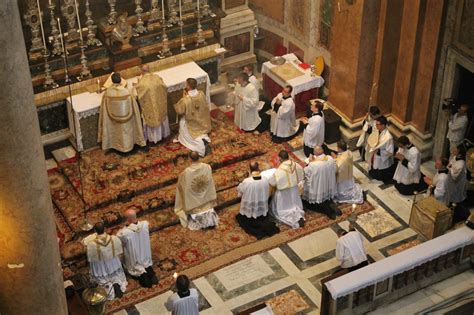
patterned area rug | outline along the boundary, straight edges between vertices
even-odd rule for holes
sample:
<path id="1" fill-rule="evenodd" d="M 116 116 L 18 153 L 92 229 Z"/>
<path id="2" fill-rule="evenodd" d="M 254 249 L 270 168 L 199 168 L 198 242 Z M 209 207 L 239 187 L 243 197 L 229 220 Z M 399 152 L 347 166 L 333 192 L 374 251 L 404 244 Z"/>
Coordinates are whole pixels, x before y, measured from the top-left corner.
<path id="1" fill-rule="evenodd" d="M 141 288 L 135 280 L 129 278 L 129 285 L 123 298 L 108 303 L 108 312 L 113 312 L 135 304 L 168 290 L 173 282 L 172 273 L 184 271 L 191 278 L 196 278 L 257 253 L 265 251 L 328 226 L 336 222 L 320 214 L 307 212 L 305 227 L 295 230 L 280 226 L 282 232 L 268 239 L 258 240 L 247 234 L 238 226 L 235 217 L 239 210 L 236 187 L 248 174 L 249 161 L 258 161 L 263 169 L 278 166 L 278 152 L 283 149 L 290 149 L 287 144 L 275 145 L 267 133 L 258 136 L 241 132 L 223 112 L 213 110 L 212 154 L 202 160 L 211 165 L 218 192 L 218 211 L 220 222 L 216 229 L 203 231 L 191 231 L 180 226 L 173 210 L 177 177 L 180 172 L 190 164 L 187 156 L 188 150 L 180 145 L 172 143 L 170 139 L 159 145 L 150 147 L 148 151 L 140 150 L 125 155 L 97 150 L 84 153 L 81 160 L 82 188 L 77 161 L 73 159 L 60 162 L 58 168 L 48 171 L 54 207 L 54 212 L 59 238 L 65 278 L 70 278 L 77 274 L 88 274 L 88 269 L 84 249 L 80 241 L 85 236 L 80 227 L 86 216 L 91 223 L 104 220 L 110 233 L 114 233 L 123 226 L 122 212 L 130 207 L 135 207 L 140 218 L 150 221 L 152 250 L 155 270 L 160 279 L 160 284 L 150 289 Z M 343 213 L 336 221 L 344 221 L 352 210 L 351 205 L 344 205 L 339 207 Z M 364 213 L 374 209 L 368 202 L 357 208 L 357 213 Z M 80 197 L 83 189 L 84 199 Z"/>

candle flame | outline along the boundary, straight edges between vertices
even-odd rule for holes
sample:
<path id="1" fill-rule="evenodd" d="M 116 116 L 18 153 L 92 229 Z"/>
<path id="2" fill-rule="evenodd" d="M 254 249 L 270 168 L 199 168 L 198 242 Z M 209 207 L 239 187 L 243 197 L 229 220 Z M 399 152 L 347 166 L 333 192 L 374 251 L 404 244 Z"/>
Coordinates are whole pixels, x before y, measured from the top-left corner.
<path id="1" fill-rule="evenodd" d="M 177 279 L 178 275 L 176 272 L 173 274 L 173 278 L 176 279 Z"/>

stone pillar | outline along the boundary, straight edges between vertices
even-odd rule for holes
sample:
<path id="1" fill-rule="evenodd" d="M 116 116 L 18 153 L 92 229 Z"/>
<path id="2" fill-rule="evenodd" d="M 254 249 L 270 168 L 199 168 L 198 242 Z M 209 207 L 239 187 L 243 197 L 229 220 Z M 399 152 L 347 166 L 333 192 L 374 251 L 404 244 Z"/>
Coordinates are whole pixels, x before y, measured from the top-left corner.
<path id="1" fill-rule="evenodd" d="M 59 315 L 67 314 L 67 310 L 57 241 L 48 181 L 46 175 L 46 168 L 40 138 L 39 124 L 33 99 L 33 93 L 17 1 L 13 0 L 1 0 L 0 5 L 0 85 L 2 89 L 0 96 L 0 253 L 0 313 L 4 315 L 29 314 L 48 315 L 52 314 Z"/>

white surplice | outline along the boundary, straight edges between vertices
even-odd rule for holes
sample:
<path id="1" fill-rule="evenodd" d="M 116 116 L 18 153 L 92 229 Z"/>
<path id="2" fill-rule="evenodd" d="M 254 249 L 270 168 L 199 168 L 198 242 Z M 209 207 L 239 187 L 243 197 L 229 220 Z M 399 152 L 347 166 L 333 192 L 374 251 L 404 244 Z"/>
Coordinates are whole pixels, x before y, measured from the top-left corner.
<path id="1" fill-rule="evenodd" d="M 468 123 L 468 119 L 467 115 L 464 115 L 460 116 L 456 112 L 450 119 L 448 125 L 447 139 L 449 139 L 451 148 L 460 144 L 464 138 Z"/>
<path id="2" fill-rule="evenodd" d="M 365 148 L 367 144 L 367 139 L 369 134 L 368 132 L 370 127 L 373 133 L 376 129 L 376 126 L 375 128 L 376 121 L 369 116 L 367 119 L 365 119 L 363 124 L 362 131 L 357 142 L 356 147 L 363 147 Z"/>
<path id="3" fill-rule="evenodd" d="M 269 183 L 277 189 L 273 197 L 270 205 L 273 216 L 283 223 L 288 225 L 295 229 L 299 227 L 299 220 L 303 218 L 304 220 L 304 212 L 301 197 L 299 191 L 299 186 L 301 186 L 304 179 L 304 175 L 303 168 L 298 164 L 290 160 L 288 160 L 280 164 L 280 165 L 269 179 Z"/>
<path id="4" fill-rule="evenodd" d="M 392 136 L 386 127 L 380 134 L 378 143 L 376 147 L 370 149 L 367 145 L 366 152 L 366 160 L 369 166 L 369 170 L 372 169 L 380 170 L 388 168 L 393 164 L 394 141 Z M 378 150 L 381 154 L 376 154 Z"/>
<path id="5" fill-rule="evenodd" d="M 201 157 L 205 156 L 205 144 L 203 139 L 210 143 L 211 141 L 207 134 L 201 135 L 195 138 L 193 138 L 189 131 L 187 126 L 185 117 L 184 116 L 179 119 L 179 130 L 178 141 L 184 146 L 190 150 L 197 152 Z M 199 92 L 195 89 L 187 92 L 190 97 L 197 97 Z"/>
<path id="6" fill-rule="evenodd" d="M 148 126 L 144 121 L 143 126 L 143 130 L 145 139 L 150 142 L 157 143 L 163 139 L 168 137 L 170 134 L 169 120 L 167 116 L 164 121 L 157 127 Z"/>
<path id="7" fill-rule="evenodd" d="M 304 143 L 307 147 L 313 148 L 316 146 L 320 146 L 324 143 L 325 131 L 325 124 L 322 112 L 321 115 L 317 114 L 313 114 L 313 116 L 309 118 L 308 123 L 303 133 L 303 137 Z"/>
<path id="8" fill-rule="evenodd" d="M 258 92 L 261 88 L 261 85 L 259 80 L 258 80 L 254 74 L 250 75 L 248 80 L 256 89 Z"/>
<path id="9" fill-rule="evenodd" d="M 448 184 L 449 188 L 449 197 L 448 199 L 450 203 L 458 203 L 463 201 L 466 199 L 467 175 L 466 165 L 464 160 L 457 160 L 455 156 L 450 158 L 449 166 L 449 180 Z"/>
<path id="10" fill-rule="evenodd" d="M 449 179 L 449 175 L 445 172 L 439 172 L 434 176 L 433 181 L 433 186 L 435 186 L 433 193 L 435 199 L 444 204 L 448 204 Z"/>
<path id="11" fill-rule="evenodd" d="M 258 90 L 256 89 L 254 85 L 249 83 L 245 86 L 242 86 L 236 82 L 233 103 L 235 106 L 234 119 L 234 123 L 241 129 L 247 131 L 251 131 L 255 130 L 260 123 L 261 119 L 258 114 L 259 98 Z M 241 101 L 239 97 L 240 96 L 244 97 Z"/>
<path id="12" fill-rule="evenodd" d="M 278 137 L 282 138 L 286 138 L 294 135 L 299 129 L 299 125 L 296 119 L 295 112 L 295 104 L 293 98 L 291 97 L 284 99 L 282 93 L 279 93 L 271 102 L 272 110 L 279 98 L 281 101 L 281 105 L 277 112 L 271 110 L 270 130 L 272 134 Z"/>
<path id="13" fill-rule="evenodd" d="M 173 315 L 199 315 L 199 295 L 196 289 L 191 288 L 188 296 L 184 297 L 179 297 L 178 293 L 174 293 L 169 297 L 165 303 L 166 309 Z"/>
<path id="14" fill-rule="evenodd" d="M 152 266 L 152 261 L 150 241 L 149 230 L 149 225 L 147 221 L 139 221 L 139 222 L 131 224 L 118 231 L 117 235 L 122 242 L 124 249 L 124 264 L 127 271 L 130 275 L 137 277 L 146 272 L 146 268 Z"/>
<path id="15" fill-rule="evenodd" d="M 342 236 L 337 240 L 336 247 L 336 257 L 340 264 L 342 268 L 348 268 L 353 267 L 367 260 L 367 256 L 364 247 L 362 235 L 357 231 L 352 231 Z"/>
<path id="16" fill-rule="evenodd" d="M 319 204 L 329 200 L 333 199 L 337 192 L 336 177 L 336 164 L 333 158 L 329 156 L 321 155 L 316 157 L 316 161 L 311 161 L 304 169 L 305 178 L 303 199 L 313 204 L 315 203 Z"/>
<path id="17" fill-rule="evenodd" d="M 335 202 L 340 203 L 363 204 L 363 193 L 362 189 L 359 184 L 355 182 L 353 174 L 353 157 L 351 152 L 348 150 L 337 155 L 336 162 L 337 172 L 336 176 L 337 188 L 337 193 L 334 199 Z"/>
<path id="18" fill-rule="evenodd" d="M 266 216 L 268 211 L 269 185 L 268 181 L 264 176 L 259 179 L 254 179 L 252 176 L 247 178 L 241 183 L 237 187 L 238 192 L 238 196 L 241 197 L 240 211 L 239 212 L 243 215 L 249 218 L 256 218 L 262 216 Z"/>
<path id="19" fill-rule="evenodd" d="M 408 162 L 407 166 L 403 165 L 402 161 L 398 161 L 398 164 L 394 174 L 393 178 L 397 183 L 406 185 L 415 184 L 419 183 L 421 174 L 420 168 L 421 162 L 421 155 L 418 149 L 413 145 L 409 148 L 399 148 L 397 152 L 402 154 Z"/>
<path id="20" fill-rule="evenodd" d="M 90 273 L 92 282 L 97 284 L 105 289 L 108 295 L 108 299 L 111 300 L 115 298 L 115 293 L 113 287 L 114 284 L 118 284 L 122 292 L 126 292 L 127 282 L 120 258 L 120 256 L 123 252 L 122 243 L 118 237 L 111 235 L 104 234 L 102 235 L 95 235 L 95 237 L 89 239 L 86 245 L 87 256 L 90 266 Z"/>

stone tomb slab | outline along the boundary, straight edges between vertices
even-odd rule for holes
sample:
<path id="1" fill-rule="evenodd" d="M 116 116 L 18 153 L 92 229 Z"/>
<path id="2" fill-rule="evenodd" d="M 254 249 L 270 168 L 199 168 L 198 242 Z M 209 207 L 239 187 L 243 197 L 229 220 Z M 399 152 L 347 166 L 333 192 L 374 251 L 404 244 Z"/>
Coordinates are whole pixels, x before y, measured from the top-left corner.
<path id="1" fill-rule="evenodd" d="M 329 252 L 334 250 L 336 245 L 337 240 L 337 236 L 335 232 L 330 228 L 325 228 L 325 229 L 318 231 L 306 236 L 292 242 L 288 243 L 289 247 L 295 252 L 302 261 L 307 261 L 313 258 Z"/>

